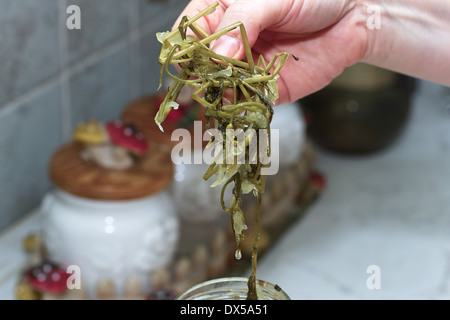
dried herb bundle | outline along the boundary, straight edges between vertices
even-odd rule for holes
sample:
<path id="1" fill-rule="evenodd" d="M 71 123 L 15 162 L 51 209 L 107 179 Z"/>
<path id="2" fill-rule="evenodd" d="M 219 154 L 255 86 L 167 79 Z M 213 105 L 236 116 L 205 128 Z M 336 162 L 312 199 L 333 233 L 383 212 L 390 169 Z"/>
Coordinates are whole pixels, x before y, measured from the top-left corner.
<path id="1" fill-rule="evenodd" d="M 277 53 L 268 64 L 261 55 L 255 65 L 243 23 L 239 22 L 231 25 L 210 35 L 195 22 L 199 19 L 214 12 L 217 2 L 191 18 L 184 16 L 176 30 L 157 33 L 157 39 L 162 45 L 159 61 L 161 65 L 160 81 L 161 85 L 164 72 L 174 81 L 161 105 L 155 119 L 161 130 L 163 129 L 161 125 L 171 110 L 178 107 L 176 100 L 183 86 L 188 85 L 194 88 L 192 98 L 205 107 L 205 115 L 207 119 L 213 118 L 216 129 L 220 130 L 223 137 L 229 137 L 230 133 L 242 132 L 245 136 L 244 143 L 239 143 L 235 135 L 231 137 L 232 144 L 226 142 L 230 139 L 219 140 L 211 139 L 210 144 L 216 145 L 221 144 L 220 152 L 203 177 L 206 181 L 216 174 L 217 179 L 212 186 L 222 185 L 221 205 L 225 211 L 231 214 L 232 227 L 237 244 L 236 259 L 241 258 L 240 243 L 244 237 L 244 232 L 247 228 L 242 210 L 242 194 L 253 193 L 257 199 L 257 209 L 255 225 L 255 236 L 252 254 L 252 273 L 248 282 L 248 299 L 256 300 L 256 267 L 258 240 L 258 223 L 261 200 L 265 187 L 265 177 L 260 171 L 268 164 L 261 161 L 261 150 L 270 158 L 270 125 L 273 114 L 272 106 L 278 98 L 277 80 L 280 69 L 291 54 L 286 52 Z M 247 61 L 240 61 L 214 53 L 210 48 L 211 42 L 235 28 L 240 28 Z M 227 205 L 224 200 L 224 194 L 229 184 L 233 184 L 231 201 Z M 176 75 L 169 71 L 169 65 L 177 65 L 180 72 Z M 255 153 L 250 147 L 257 145 L 259 150 Z M 259 134 L 263 128 L 268 134 L 264 135 Z M 195 36 L 186 34 L 189 28 Z"/>

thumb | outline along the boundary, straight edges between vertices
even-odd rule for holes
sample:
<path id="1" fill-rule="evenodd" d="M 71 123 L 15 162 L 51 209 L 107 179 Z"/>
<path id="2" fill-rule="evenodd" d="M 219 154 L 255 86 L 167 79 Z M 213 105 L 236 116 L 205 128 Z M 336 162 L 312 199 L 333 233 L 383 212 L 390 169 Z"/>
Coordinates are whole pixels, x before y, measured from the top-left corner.
<path id="1" fill-rule="evenodd" d="M 250 47 L 255 43 L 261 31 L 268 27 L 276 24 L 282 20 L 286 15 L 286 3 L 290 3 L 293 1 L 255 0 L 251 1 L 245 0 L 234 0 L 226 10 L 216 30 L 216 32 L 237 22 L 242 22 L 245 29 Z M 238 27 L 222 36 L 215 41 L 212 46 L 212 50 L 218 54 L 239 60 L 245 57 L 245 53 L 243 41 L 240 28 Z"/>

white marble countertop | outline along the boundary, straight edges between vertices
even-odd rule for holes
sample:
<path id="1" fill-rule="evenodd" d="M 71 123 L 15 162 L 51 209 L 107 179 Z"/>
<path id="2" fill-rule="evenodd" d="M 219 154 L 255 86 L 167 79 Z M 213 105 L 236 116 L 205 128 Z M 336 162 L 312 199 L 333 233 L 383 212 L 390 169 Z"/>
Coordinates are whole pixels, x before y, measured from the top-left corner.
<path id="1" fill-rule="evenodd" d="M 321 197 L 308 211 L 305 217 L 298 221 L 258 263 L 258 277 L 279 285 L 294 299 L 450 299 L 450 98 L 450 90 L 427 82 L 420 82 L 415 97 L 411 117 L 405 133 L 391 148 L 375 155 L 359 157 L 340 156 L 318 149 L 318 169 L 327 176 L 328 187 Z M 25 257 L 21 249 L 21 240 L 29 231 L 39 227 L 39 214 L 33 213 L 0 237 L 0 299 L 13 299 L 13 287 Z M 377 275 L 381 287 L 370 289 L 366 283 Z M 368 273 L 368 266 L 378 266 L 378 273 Z"/>
<path id="2" fill-rule="evenodd" d="M 318 167 L 327 177 L 328 187 L 320 199 L 310 208 L 305 217 L 294 226 L 259 263 L 259 277 L 278 284 L 294 299 L 450 299 L 450 89 L 420 81 L 414 100 L 410 121 L 403 136 L 389 149 L 375 155 L 362 157 L 347 157 L 319 151 Z M 379 266 L 380 289 L 368 289 L 367 280 L 372 280 L 375 273 L 367 272 L 367 268 L 372 265 Z"/>

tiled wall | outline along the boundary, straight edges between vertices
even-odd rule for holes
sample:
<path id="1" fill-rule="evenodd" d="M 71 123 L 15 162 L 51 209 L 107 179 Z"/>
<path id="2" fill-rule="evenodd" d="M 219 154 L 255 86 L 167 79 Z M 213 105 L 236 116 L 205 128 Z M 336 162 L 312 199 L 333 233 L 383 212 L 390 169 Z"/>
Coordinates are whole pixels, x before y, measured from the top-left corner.
<path id="1" fill-rule="evenodd" d="M 158 83 L 159 69 L 157 58 L 160 48 L 155 37 L 156 32 L 170 29 L 173 23 L 188 1 L 181 0 L 0 0 L 0 233 L 38 205 L 44 195 L 51 187 L 47 174 L 48 162 L 55 149 L 70 139 L 72 131 L 77 124 L 90 118 L 107 121 L 117 118 L 126 104 L 139 96 L 156 92 Z M 66 22 L 71 15 L 66 12 L 69 5 L 77 5 L 81 12 L 81 29 L 68 30 Z"/>

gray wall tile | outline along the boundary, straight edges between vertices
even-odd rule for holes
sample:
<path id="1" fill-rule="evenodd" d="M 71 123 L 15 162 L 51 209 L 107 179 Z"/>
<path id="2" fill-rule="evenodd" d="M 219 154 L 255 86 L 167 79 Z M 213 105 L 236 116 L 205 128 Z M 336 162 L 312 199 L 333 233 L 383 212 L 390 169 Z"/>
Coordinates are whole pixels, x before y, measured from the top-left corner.
<path id="1" fill-rule="evenodd" d="M 135 0 L 130 1 L 116 0 L 70 0 L 70 5 L 79 5 L 81 13 L 81 29 L 67 30 L 68 51 L 69 63 L 73 63 L 110 43 L 118 38 L 126 35 L 129 30 L 129 7 Z"/>
<path id="2" fill-rule="evenodd" d="M 140 55 L 140 74 L 142 93 L 145 95 L 154 93 L 157 91 L 159 83 L 159 77 L 161 65 L 158 62 L 158 57 L 160 53 L 161 48 L 158 41 L 157 43 L 155 34 L 151 33 L 141 38 L 139 47 Z"/>
<path id="3" fill-rule="evenodd" d="M 141 91 L 143 95 L 152 94 L 158 91 L 159 80 L 159 75 L 161 66 L 158 62 L 158 58 L 161 49 L 161 45 L 156 38 L 156 33 L 171 30 L 177 18 L 189 1 L 185 0 L 139 0 L 140 8 L 140 19 L 142 24 L 151 21 L 155 21 L 151 31 L 146 30 L 146 34 L 141 37 L 138 48 L 139 52 L 140 67 Z M 173 68 L 172 72 L 176 72 Z"/>
<path id="4" fill-rule="evenodd" d="M 158 90 L 161 65 L 159 64 L 158 59 L 161 49 L 161 45 L 156 38 L 156 33 L 164 31 L 171 30 L 172 24 L 171 22 L 165 24 L 144 36 L 140 40 L 139 46 L 140 56 L 140 73 L 142 93 L 145 95 L 156 93 Z M 171 68 L 172 72 L 176 74 L 175 70 Z"/>
<path id="5" fill-rule="evenodd" d="M 89 66 L 73 75 L 70 80 L 70 90 L 72 110 L 72 125 L 74 129 L 80 123 L 90 119 L 105 122 L 119 118 L 122 110 L 129 101 L 129 87 L 130 83 L 129 78 L 129 51 L 128 46 L 117 49 L 104 59 L 93 65 Z"/>
<path id="6" fill-rule="evenodd" d="M 190 2 L 186 0 L 139 0 L 139 20 L 140 24 L 145 24 L 150 23 L 156 19 L 154 18 L 162 17 L 164 21 L 170 22 L 170 28 L 182 10 L 180 10 Z"/>
<path id="7" fill-rule="evenodd" d="M 0 0 L 0 100 L 0 105 L 30 89 L 56 73 L 59 67 L 59 60 L 57 4 L 57 0 Z"/>
<path id="8" fill-rule="evenodd" d="M 52 186 L 48 178 L 47 169 L 51 155 L 65 142 L 62 135 L 83 121 L 94 119 L 104 122 L 117 119 L 126 105 L 139 94 L 153 93 L 157 90 L 160 65 L 157 60 L 161 48 L 155 37 L 156 32 L 168 30 L 188 1 L 180 0 L 0 0 L 0 232 L 38 206 L 45 194 Z M 68 30 L 63 23 L 67 17 L 64 6 L 75 4 L 81 8 L 81 30 Z"/>
<path id="9" fill-rule="evenodd" d="M 8 112 L 3 113 L 0 121 L 0 231 L 9 224 L 26 214 L 40 203 L 42 198 L 51 186 L 47 173 L 48 166 L 51 155 L 61 143 L 60 99 L 58 86 L 54 86 L 37 96 Z"/>

